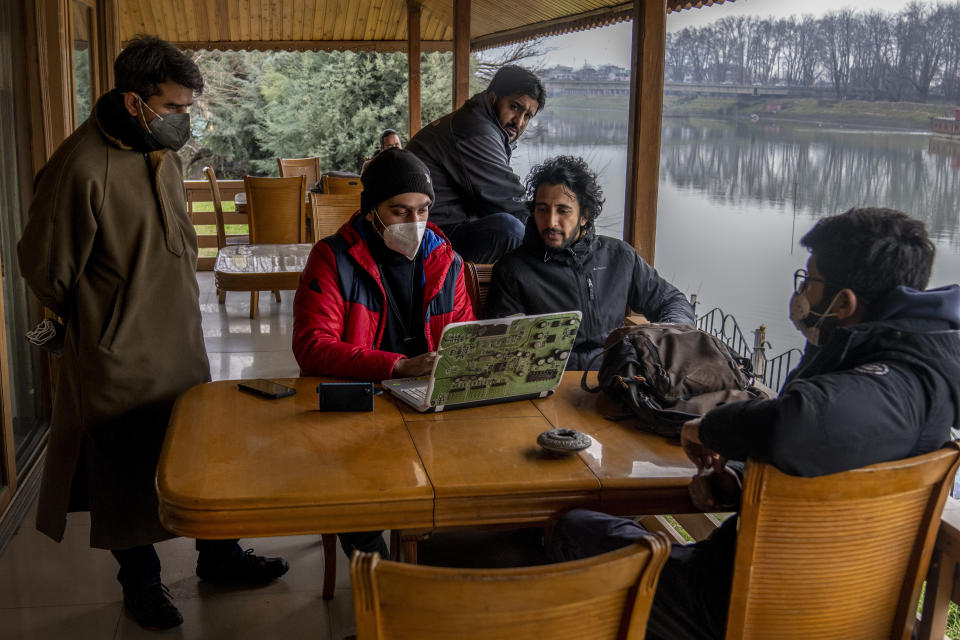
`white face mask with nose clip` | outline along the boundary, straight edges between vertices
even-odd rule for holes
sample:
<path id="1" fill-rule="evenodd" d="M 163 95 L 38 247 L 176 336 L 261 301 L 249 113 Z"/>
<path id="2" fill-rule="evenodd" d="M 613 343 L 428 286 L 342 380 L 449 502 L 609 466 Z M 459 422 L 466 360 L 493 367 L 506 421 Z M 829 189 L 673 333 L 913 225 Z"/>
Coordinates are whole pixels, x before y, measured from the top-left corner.
<path id="1" fill-rule="evenodd" d="M 426 230 L 426 221 L 422 221 L 399 223 L 387 226 L 383 222 L 379 215 L 378 210 L 374 209 L 375 216 L 385 228 L 381 235 L 386 246 L 390 249 L 404 256 L 411 261 L 416 257 Z"/>
<path id="2" fill-rule="evenodd" d="M 806 338 L 811 345 L 820 346 L 821 330 L 825 320 L 839 315 L 832 310 L 839 297 L 839 292 L 834 296 L 826 310 L 822 313 L 813 311 L 805 294 L 794 292 L 790 299 L 789 310 L 790 319 L 794 325 Z"/>

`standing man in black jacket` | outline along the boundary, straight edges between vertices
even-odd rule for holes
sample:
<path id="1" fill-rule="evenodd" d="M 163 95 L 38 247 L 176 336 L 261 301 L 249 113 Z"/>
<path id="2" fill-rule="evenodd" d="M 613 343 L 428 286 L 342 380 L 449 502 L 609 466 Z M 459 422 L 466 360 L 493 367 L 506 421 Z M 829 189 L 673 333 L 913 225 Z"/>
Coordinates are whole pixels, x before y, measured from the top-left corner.
<path id="1" fill-rule="evenodd" d="M 499 69 L 486 90 L 473 96 L 457 110 L 421 129 L 409 142 L 407 148 L 418 156 L 429 168 L 436 198 L 430 212 L 431 221 L 439 226 L 454 248 L 467 262 L 492 263 L 521 243 L 527 212 L 523 200 L 524 189 L 520 179 L 510 167 L 512 150 L 531 119 L 545 106 L 545 91 L 539 79 L 531 72 L 521 67 L 511 65 Z"/>
<path id="2" fill-rule="evenodd" d="M 602 209 L 603 197 L 595 175 L 581 158 L 559 156 L 533 168 L 527 180 L 527 190 L 533 215 L 528 222 L 523 245 L 500 260 L 494 268 L 487 303 L 488 317 L 503 317 L 517 313 L 534 314 L 579 309 L 583 314 L 581 326 L 567 365 L 570 370 L 597 369 L 606 338 L 613 329 L 622 326 L 627 308 L 644 315 L 652 322 L 696 324 L 693 309 L 683 294 L 664 279 L 640 257 L 632 246 L 621 240 L 595 234 L 594 224 Z"/>
<path id="3" fill-rule="evenodd" d="M 935 251 L 921 222 L 889 209 L 853 209 L 843 214 L 822 219 L 800 242 L 812 252 L 805 269 L 796 270 L 789 317 L 809 341 L 806 353 L 777 398 L 723 405 L 684 425 L 681 436 L 683 448 L 699 469 L 690 486 L 695 505 L 710 512 L 739 502 L 739 478 L 723 460 L 743 461 L 749 458 L 772 464 L 787 474 L 810 477 L 836 473 L 876 463 L 903 459 L 934 451 L 951 439 L 951 428 L 960 424 L 960 287 L 954 285 L 926 291 Z M 725 631 L 736 542 L 737 517 L 733 516 L 703 542 L 674 547 L 660 577 L 647 628 L 647 639 L 723 638 Z M 565 515 L 556 527 L 551 550 L 555 558 L 564 560 L 586 557 L 625 546 L 646 533 L 634 521 L 577 509 Z"/>

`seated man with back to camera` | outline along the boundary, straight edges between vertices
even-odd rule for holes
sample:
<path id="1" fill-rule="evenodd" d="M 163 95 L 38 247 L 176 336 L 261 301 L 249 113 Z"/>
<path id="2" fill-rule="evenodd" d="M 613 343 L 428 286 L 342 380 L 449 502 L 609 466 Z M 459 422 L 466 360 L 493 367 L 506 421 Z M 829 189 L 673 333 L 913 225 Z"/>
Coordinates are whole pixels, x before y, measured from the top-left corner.
<path id="1" fill-rule="evenodd" d="M 362 177 L 361 209 L 333 235 L 317 243 L 311 251 L 294 299 L 293 350 L 303 376 L 328 376 L 374 381 L 430 374 L 439 338 L 446 324 L 475 319 L 466 291 L 462 261 L 438 228 L 427 222 L 433 193 L 429 172 L 421 161 L 408 151 L 388 149 L 375 156 Z M 386 558 L 386 546 L 379 531 L 340 534 L 341 545 L 349 558 L 353 549 L 379 552 Z"/>
<path id="2" fill-rule="evenodd" d="M 583 313 L 582 324 L 567 365 L 569 371 L 600 367 L 599 355 L 610 332 L 623 324 L 627 307 L 655 322 L 696 324 L 693 309 L 683 294 L 662 278 L 640 257 L 632 246 L 621 240 L 596 234 L 595 223 L 602 209 L 603 197 L 595 176 L 580 157 L 559 156 L 533 168 L 526 184 L 532 216 L 527 224 L 523 245 L 502 258 L 494 268 L 487 300 L 487 312 L 489 317 L 503 317 L 518 313 L 526 315 L 577 309 Z"/>
<path id="3" fill-rule="evenodd" d="M 487 89 L 475 95 L 454 112 L 422 128 L 409 142 L 407 148 L 424 161 L 433 177 L 437 199 L 431 213 L 432 218 L 450 240 L 454 248 L 465 260 L 480 263 L 495 263 L 503 254 L 519 245 L 523 236 L 523 224 L 528 215 L 523 200 L 523 185 L 510 166 L 511 152 L 530 120 L 545 106 L 545 91 L 539 79 L 527 69 L 511 65 L 499 69 Z"/>
<path id="4" fill-rule="evenodd" d="M 812 253 L 805 268 L 794 273 L 794 292 L 790 302 L 790 319 L 808 340 L 806 352 L 776 399 L 725 404 L 682 426 L 682 446 L 699 471 L 689 487 L 694 504 L 706 511 L 728 510 L 739 502 L 740 463 L 735 473 L 724 461 L 754 459 L 771 464 L 786 474 L 814 477 L 933 452 L 951 440 L 951 427 L 960 423 L 960 287 L 954 285 L 926 291 L 935 253 L 922 222 L 888 209 L 857 209 L 822 219 L 800 241 Z M 674 546 L 661 573 L 647 628 L 648 640 L 724 637 L 736 546 L 737 516 L 731 517 L 703 542 Z M 550 551 L 557 561 L 581 558 L 623 547 L 647 532 L 634 521 L 576 509 L 558 521 Z"/>

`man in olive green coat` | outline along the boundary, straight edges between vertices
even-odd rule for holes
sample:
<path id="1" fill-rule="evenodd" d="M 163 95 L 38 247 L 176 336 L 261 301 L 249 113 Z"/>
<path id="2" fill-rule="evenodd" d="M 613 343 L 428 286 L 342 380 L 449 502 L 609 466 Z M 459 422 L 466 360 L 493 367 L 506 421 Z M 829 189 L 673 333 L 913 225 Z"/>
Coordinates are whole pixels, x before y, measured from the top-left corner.
<path id="1" fill-rule="evenodd" d="M 197 238 L 187 211 L 180 161 L 176 152 L 190 137 L 189 107 L 204 85 L 197 65 L 169 43 L 150 36 L 133 40 L 115 61 L 116 88 L 99 99 L 89 119 L 64 141 L 38 176 L 28 222 L 18 247 L 20 269 L 36 296 L 65 321 L 66 328 L 37 518 L 37 528 L 59 542 L 63 538 L 67 511 L 91 511 L 91 546 L 111 550 L 118 561 L 125 606 L 143 627 L 169 628 L 183 621 L 160 582 L 160 563 L 152 543 L 172 537 L 159 523 L 155 479 L 156 467 L 173 402 L 182 391 L 210 379 L 201 325 L 196 274 Z M 244 554 L 235 540 L 198 542 L 198 574 L 202 579 L 266 582 L 287 571 L 285 560 Z"/>

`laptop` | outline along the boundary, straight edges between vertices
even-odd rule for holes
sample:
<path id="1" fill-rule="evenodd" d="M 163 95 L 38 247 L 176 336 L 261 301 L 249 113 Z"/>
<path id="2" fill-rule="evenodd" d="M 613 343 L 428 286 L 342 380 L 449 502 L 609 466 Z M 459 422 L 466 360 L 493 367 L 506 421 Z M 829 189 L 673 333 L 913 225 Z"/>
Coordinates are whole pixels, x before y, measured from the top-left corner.
<path id="1" fill-rule="evenodd" d="M 382 388 L 418 411 L 426 413 L 522 399 L 544 397 L 552 393 L 559 384 L 580 325 L 581 311 L 569 311 L 447 324 L 440 338 L 433 370 L 430 376 L 382 381 Z"/>

